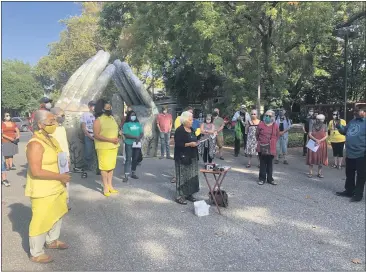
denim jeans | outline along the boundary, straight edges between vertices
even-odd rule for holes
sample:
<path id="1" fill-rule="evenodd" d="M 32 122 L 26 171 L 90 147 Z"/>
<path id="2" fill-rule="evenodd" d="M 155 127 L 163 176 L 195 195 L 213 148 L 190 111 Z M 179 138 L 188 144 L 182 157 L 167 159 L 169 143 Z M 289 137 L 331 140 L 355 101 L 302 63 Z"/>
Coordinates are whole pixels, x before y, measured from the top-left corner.
<path id="1" fill-rule="evenodd" d="M 170 133 L 168 132 L 169 133 L 160 132 L 160 136 L 161 150 L 161 157 L 164 157 L 165 151 L 166 149 L 166 153 L 167 157 L 170 157 L 170 148 L 169 144 L 170 138 Z"/>
<path id="2" fill-rule="evenodd" d="M 85 136 L 84 139 L 84 166 L 85 170 L 90 170 L 90 167 L 92 163 L 93 157 L 93 153 L 95 153 L 95 150 L 94 141 L 89 138 L 90 137 Z"/>
<path id="3" fill-rule="evenodd" d="M 282 154 L 286 155 L 287 154 L 288 142 L 288 136 L 287 138 L 284 134 L 282 137 L 281 135 L 278 141 L 277 140 L 276 148 L 277 156 L 281 155 Z"/>
<path id="4" fill-rule="evenodd" d="M 140 148 L 132 148 L 132 144 L 125 144 L 125 151 L 126 159 L 124 167 L 124 173 L 129 175 L 132 169 L 132 172 L 135 172 L 137 167 L 139 154 L 140 154 L 141 150 Z"/>

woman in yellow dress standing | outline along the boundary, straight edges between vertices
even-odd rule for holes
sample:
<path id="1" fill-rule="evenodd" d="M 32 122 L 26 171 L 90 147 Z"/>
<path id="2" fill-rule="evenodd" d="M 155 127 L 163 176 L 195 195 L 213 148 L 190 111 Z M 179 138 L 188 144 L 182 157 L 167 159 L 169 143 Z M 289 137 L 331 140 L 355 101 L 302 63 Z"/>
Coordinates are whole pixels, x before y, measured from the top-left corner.
<path id="1" fill-rule="evenodd" d="M 94 123 L 94 127 L 93 129 L 95 141 L 95 146 L 97 153 L 99 168 L 101 171 L 102 180 L 104 189 L 103 192 L 105 196 L 109 196 L 113 193 L 118 193 L 118 191 L 114 188 L 112 184 L 113 172 L 116 165 L 117 155 L 119 144 L 119 129 L 117 123 L 112 115 L 112 108 L 110 102 L 101 99 L 96 102 L 95 108 L 95 115 L 96 119 Z"/>
<path id="2" fill-rule="evenodd" d="M 44 253 L 44 245 L 50 249 L 68 249 L 67 245 L 59 240 L 62 218 L 68 211 L 66 185 L 70 180 L 69 174 L 60 174 L 58 164 L 58 153 L 62 152 L 58 143 L 50 134 L 54 133 L 57 126 L 57 122 L 54 115 L 48 111 L 40 110 L 35 113 L 33 126 L 34 134 L 28 143 L 26 148 L 26 152 L 28 164 L 27 181 L 25 191 L 25 195 L 30 197 L 32 209 L 32 217 L 29 228 L 30 260 L 39 263 L 48 263 L 53 261 L 52 257 Z"/>

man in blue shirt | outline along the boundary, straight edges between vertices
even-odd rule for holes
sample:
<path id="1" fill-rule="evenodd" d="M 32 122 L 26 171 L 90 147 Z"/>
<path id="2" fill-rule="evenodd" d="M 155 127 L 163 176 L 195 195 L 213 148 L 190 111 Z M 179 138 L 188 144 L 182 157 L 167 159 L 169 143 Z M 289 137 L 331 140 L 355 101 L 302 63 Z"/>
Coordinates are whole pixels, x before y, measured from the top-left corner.
<path id="1" fill-rule="evenodd" d="M 358 202 L 362 200 L 366 178 L 366 120 L 365 115 L 366 109 L 365 105 L 358 108 L 355 108 L 354 113 L 355 118 L 352 120 L 344 127 L 339 124 L 337 126 L 340 133 L 346 136 L 346 151 L 347 155 L 346 160 L 346 174 L 345 191 L 335 193 L 339 196 L 350 197 L 352 202 Z M 355 181 L 356 173 L 357 173 L 356 183 Z"/>

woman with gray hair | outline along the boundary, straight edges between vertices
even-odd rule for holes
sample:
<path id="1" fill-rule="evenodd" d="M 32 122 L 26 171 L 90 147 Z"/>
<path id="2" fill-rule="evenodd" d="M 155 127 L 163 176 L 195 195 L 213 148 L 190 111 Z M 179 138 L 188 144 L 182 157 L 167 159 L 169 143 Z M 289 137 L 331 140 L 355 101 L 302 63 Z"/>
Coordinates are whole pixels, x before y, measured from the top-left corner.
<path id="1" fill-rule="evenodd" d="M 182 125 L 176 129 L 174 137 L 175 141 L 174 153 L 176 177 L 176 202 L 183 205 L 187 204 L 186 199 L 193 202 L 197 200 L 193 196 L 193 194 L 199 191 L 199 178 L 198 174 L 197 149 L 197 137 L 192 128 L 193 118 L 193 114 L 187 111 L 182 113 L 181 120 Z"/>
<path id="2" fill-rule="evenodd" d="M 307 165 L 309 165 L 309 172 L 308 177 L 312 179 L 313 173 L 313 164 L 318 166 L 318 178 L 324 178 L 322 171 L 322 166 L 328 166 L 328 161 L 327 144 L 326 140 L 328 136 L 327 131 L 327 127 L 324 122 L 326 117 L 322 114 L 317 114 L 315 122 L 311 124 L 309 131 L 309 138 L 313 140 L 319 147 L 316 153 L 309 149 L 307 155 Z"/>
<path id="3" fill-rule="evenodd" d="M 68 211 L 66 185 L 70 180 L 70 174 L 59 174 L 58 158 L 59 154 L 62 150 L 57 140 L 51 136 L 55 131 L 57 127 L 57 122 L 54 115 L 48 111 L 40 110 L 35 113 L 34 118 L 33 127 L 34 135 L 28 143 L 26 149 L 26 153 L 28 164 L 27 179 L 25 191 L 25 195 L 30 197 L 32 212 L 32 217 L 29 228 L 29 238 L 31 261 L 39 263 L 48 263 L 53 261 L 52 257 L 45 254 L 44 247 L 51 249 L 67 249 L 68 245 L 59 240 L 62 218 Z"/>
<path id="4" fill-rule="evenodd" d="M 257 145 L 257 151 L 259 155 L 260 162 L 260 166 L 259 179 L 258 184 L 262 185 L 266 182 L 273 185 L 277 185 L 273 178 L 273 160 L 276 155 L 276 146 L 278 139 L 281 134 L 278 126 L 274 121 L 275 114 L 273 110 L 269 110 L 264 114 L 263 122 L 259 123 L 256 133 Z"/>

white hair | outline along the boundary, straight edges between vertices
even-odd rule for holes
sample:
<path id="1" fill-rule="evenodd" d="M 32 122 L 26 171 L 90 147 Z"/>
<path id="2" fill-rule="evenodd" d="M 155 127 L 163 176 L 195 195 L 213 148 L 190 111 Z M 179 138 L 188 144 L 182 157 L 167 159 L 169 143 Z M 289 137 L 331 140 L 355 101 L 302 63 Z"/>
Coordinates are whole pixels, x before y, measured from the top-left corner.
<path id="1" fill-rule="evenodd" d="M 275 112 L 272 110 L 267 110 L 265 114 L 266 115 L 271 114 L 273 118 L 275 116 Z"/>
<path id="2" fill-rule="evenodd" d="M 194 116 L 193 115 L 191 112 L 187 111 L 186 111 L 182 113 L 180 117 L 181 124 L 182 124 L 186 123 L 189 118 Z"/>
<path id="3" fill-rule="evenodd" d="M 322 114 L 318 114 L 316 117 L 316 119 L 324 121 L 325 120 L 325 116 Z"/>
<path id="4" fill-rule="evenodd" d="M 39 123 L 43 124 L 43 123 L 47 118 L 49 114 L 53 115 L 52 113 L 46 110 L 39 110 L 35 112 L 33 123 L 33 131 L 38 131 L 40 128 L 38 126 Z"/>

